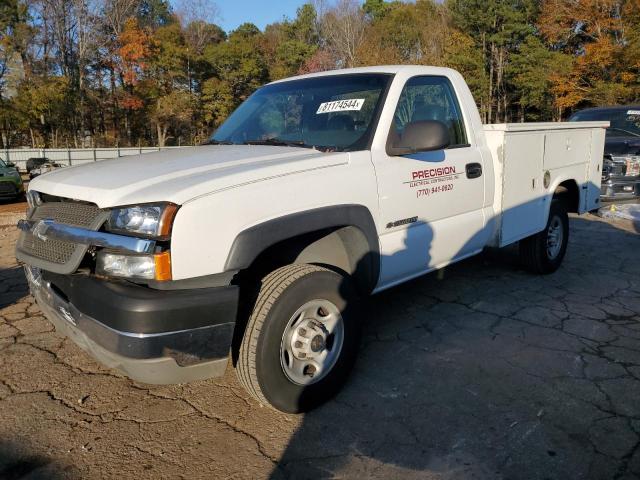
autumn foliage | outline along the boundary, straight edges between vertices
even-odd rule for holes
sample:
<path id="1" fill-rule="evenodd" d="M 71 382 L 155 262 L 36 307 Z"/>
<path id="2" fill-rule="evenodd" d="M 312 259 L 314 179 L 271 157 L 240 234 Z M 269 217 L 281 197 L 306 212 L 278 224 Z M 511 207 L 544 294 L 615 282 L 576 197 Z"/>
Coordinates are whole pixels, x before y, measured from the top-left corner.
<path id="1" fill-rule="evenodd" d="M 244 99 L 266 82 L 293 75 L 345 67 L 381 64 L 413 64 L 449 66 L 460 71 L 470 85 L 484 122 L 561 120 L 580 107 L 640 102 L 640 0 L 435 0 L 395 1 L 373 0 L 330 0 L 300 5 L 295 17 L 268 25 L 262 30 L 248 22 L 227 33 L 215 24 L 213 0 L 73 0 L 6 0 L 0 3 L 0 135 L 3 146 L 94 146 L 164 144 L 192 144 L 204 141 Z M 224 3 L 217 8 L 224 16 Z"/>

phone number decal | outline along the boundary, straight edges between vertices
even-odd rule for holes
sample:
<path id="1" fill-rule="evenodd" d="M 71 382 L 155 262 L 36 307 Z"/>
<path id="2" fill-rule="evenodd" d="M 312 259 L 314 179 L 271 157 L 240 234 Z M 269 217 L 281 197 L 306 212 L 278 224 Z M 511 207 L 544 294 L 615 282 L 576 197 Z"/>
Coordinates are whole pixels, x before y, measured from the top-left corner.
<path id="1" fill-rule="evenodd" d="M 439 185 L 427 188 L 420 189 L 416 191 L 416 196 L 417 198 L 430 196 L 431 195 L 444 192 L 451 191 L 454 189 L 454 183 Z"/>

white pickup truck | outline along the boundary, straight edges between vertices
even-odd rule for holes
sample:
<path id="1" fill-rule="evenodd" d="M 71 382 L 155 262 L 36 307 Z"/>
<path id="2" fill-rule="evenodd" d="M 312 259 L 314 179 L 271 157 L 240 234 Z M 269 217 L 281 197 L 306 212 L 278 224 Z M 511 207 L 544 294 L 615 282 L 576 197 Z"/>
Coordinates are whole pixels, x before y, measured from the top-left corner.
<path id="1" fill-rule="evenodd" d="M 582 213 L 598 208 L 606 122 L 482 125 L 474 100 L 460 73 L 449 69 L 417 66 L 385 66 L 334 71 L 296 77 L 267 84 L 245 101 L 204 145 L 62 169 L 38 177 L 29 185 L 27 219 L 20 222 L 16 256 L 24 265 L 33 296 L 52 323 L 101 362 L 145 383 L 177 383 L 223 375 L 230 356 L 240 381 L 257 400 L 285 412 L 303 412 L 323 403 L 339 390 L 354 362 L 360 337 L 359 299 L 476 254 L 487 246 L 500 247 L 519 241 L 523 264 L 535 273 L 553 273 L 564 259 L 569 233 L 568 212 Z"/>

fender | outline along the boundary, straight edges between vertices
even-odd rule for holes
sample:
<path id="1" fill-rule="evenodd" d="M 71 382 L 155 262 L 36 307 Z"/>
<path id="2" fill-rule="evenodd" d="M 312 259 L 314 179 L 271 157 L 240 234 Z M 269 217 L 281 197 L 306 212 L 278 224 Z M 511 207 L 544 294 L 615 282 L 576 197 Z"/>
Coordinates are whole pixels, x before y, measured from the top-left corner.
<path id="1" fill-rule="evenodd" d="M 354 227 L 360 230 L 365 237 L 368 244 L 368 257 L 370 258 L 369 273 L 371 288 L 377 283 L 380 269 L 380 256 L 379 239 L 375 223 L 369 209 L 361 205 L 347 204 L 319 208 L 290 214 L 263 222 L 240 232 L 236 237 L 232 245 L 225 264 L 225 271 L 241 270 L 248 268 L 257 257 L 268 248 L 282 241 L 301 235 L 326 229 L 345 227 Z"/>
<path id="2" fill-rule="evenodd" d="M 574 178 L 564 175 L 555 178 L 550 186 L 544 194 L 547 198 L 546 213 L 546 218 L 548 219 L 551 206 L 551 201 L 557 190 L 562 184 L 572 182 L 577 190 L 578 198 L 575 213 L 584 214 L 583 207 L 583 196 L 588 184 L 586 183 L 582 185 Z"/>

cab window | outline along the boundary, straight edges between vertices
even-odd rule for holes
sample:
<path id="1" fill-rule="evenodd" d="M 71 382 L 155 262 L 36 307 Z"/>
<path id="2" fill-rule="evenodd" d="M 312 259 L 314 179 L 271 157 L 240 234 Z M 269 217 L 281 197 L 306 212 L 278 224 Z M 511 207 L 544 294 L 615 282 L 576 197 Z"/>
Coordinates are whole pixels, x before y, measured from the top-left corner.
<path id="1" fill-rule="evenodd" d="M 412 122 L 428 120 L 436 120 L 445 124 L 449 131 L 451 142 L 449 148 L 468 146 L 468 142 L 465 130 L 463 118 L 453 88 L 447 78 L 438 76 L 420 76 L 411 78 L 404 87 L 395 112 L 391 135 L 397 138 L 401 136 L 406 125 Z"/>

